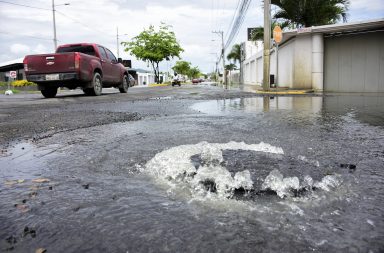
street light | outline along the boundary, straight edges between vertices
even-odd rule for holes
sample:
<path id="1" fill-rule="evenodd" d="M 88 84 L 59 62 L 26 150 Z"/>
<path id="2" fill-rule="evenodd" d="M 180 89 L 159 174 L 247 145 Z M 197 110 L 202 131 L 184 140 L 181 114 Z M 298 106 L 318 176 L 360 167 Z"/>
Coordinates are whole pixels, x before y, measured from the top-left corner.
<path id="1" fill-rule="evenodd" d="M 54 44 L 54 51 L 56 51 L 57 47 L 57 43 L 56 28 L 55 13 L 56 9 L 55 11 L 55 6 L 70 5 L 70 3 L 66 3 L 58 5 L 55 5 L 54 0 L 52 0 L 52 6 L 53 18 L 53 22 L 54 36 L 54 40 L 53 38 Z"/>

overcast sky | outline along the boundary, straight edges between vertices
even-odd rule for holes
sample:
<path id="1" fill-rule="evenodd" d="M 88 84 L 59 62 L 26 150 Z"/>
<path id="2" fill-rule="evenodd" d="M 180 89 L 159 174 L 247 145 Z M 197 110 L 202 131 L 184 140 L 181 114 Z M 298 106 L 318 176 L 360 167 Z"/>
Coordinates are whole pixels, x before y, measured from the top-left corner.
<path id="1" fill-rule="evenodd" d="M 117 55 L 116 30 L 118 26 L 120 41 L 126 41 L 137 35 L 151 24 L 157 26 L 162 22 L 171 25 L 179 42 L 185 51 L 182 55 L 182 59 L 191 62 L 193 66 L 197 66 L 204 72 L 211 72 L 214 68 L 215 61 L 220 52 L 221 40 L 219 36 L 211 32 L 215 30 L 222 30 L 228 35 L 229 27 L 239 0 L 98 0 L 55 0 L 56 10 L 56 21 L 58 44 L 85 42 L 93 42 L 106 46 Z M 53 52 L 53 39 L 52 0 L 0 0 L 0 63 L 23 57 L 27 54 L 46 53 Z M 348 17 L 349 22 L 384 18 L 384 0 L 351 0 L 351 4 Z M 240 42 L 246 40 L 246 27 L 262 26 L 262 0 L 252 0 L 243 24 L 234 42 Z M 148 69 L 146 64 L 136 60 L 120 47 L 120 56 L 124 59 L 133 59 L 133 67 Z M 165 71 L 171 67 L 177 59 L 169 62 L 164 62 L 160 68 Z M 63 3 L 71 3 L 64 7 Z"/>

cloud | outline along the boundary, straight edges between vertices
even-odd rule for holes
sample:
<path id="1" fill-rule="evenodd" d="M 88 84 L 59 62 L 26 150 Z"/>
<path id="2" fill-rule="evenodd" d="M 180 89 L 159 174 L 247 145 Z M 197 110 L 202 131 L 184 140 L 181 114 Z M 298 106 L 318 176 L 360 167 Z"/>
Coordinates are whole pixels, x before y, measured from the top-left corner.
<path id="1" fill-rule="evenodd" d="M 15 54 L 26 54 L 30 52 L 30 47 L 24 44 L 23 44 L 15 43 L 17 44 L 12 44 L 10 47 L 10 51 Z"/>
<path id="2" fill-rule="evenodd" d="M 56 18 L 57 38 L 59 44 L 86 42 L 94 42 L 105 46 L 117 55 L 116 30 L 118 26 L 120 41 L 127 41 L 137 35 L 151 24 L 158 26 L 162 20 L 171 26 L 178 40 L 185 51 L 182 55 L 184 60 L 188 61 L 197 66 L 203 71 L 209 71 L 213 68 L 215 56 L 210 53 L 220 53 L 221 47 L 221 39 L 211 31 L 223 30 L 226 38 L 229 31 L 229 26 L 234 14 L 238 1 L 230 0 L 177 0 L 70 0 L 70 6 L 56 6 Z M 0 28 L 0 61 L 7 61 L 22 57 L 26 54 L 37 53 L 51 53 L 53 49 L 53 24 L 51 6 L 51 1 L 43 0 L 26 1 L 20 0 L 14 0 L 15 3 L 39 7 L 44 9 L 34 9 L 0 2 L 0 14 L 5 25 Z M 371 0 L 368 5 L 364 0 L 351 0 L 350 21 L 383 17 L 383 0 Z M 246 39 L 246 27 L 262 26 L 263 20 L 262 0 L 251 1 L 251 3 L 243 24 L 233 43 L 238 43 Z M 147 68 L 147 64 L 135 59 L 120 46 L 120 57 L 133 60 L 133 67 Z M 160 65 L 166 69 L 177 60 Z M 67 1 L 55 1 L 59 4 Z"/>
<path id="3" fill-rule="evenodd" d="M 42 54 L 47 52 L 48 51 L 46 47 L 42 44 L 38 44 L 32 51 L 33 53 L 38 54 Z"/>

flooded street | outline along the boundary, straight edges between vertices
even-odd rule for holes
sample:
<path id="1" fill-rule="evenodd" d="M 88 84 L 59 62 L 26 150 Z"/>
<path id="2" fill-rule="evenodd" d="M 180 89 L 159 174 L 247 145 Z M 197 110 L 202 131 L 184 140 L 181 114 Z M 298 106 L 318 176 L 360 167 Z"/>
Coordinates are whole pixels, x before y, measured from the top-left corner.
<path id="1" fill-rule="evenodd" d="M 40 138 L 25 138 L 4 147 L 0 154 L 0 251 L 31 252 L 43 247 L 48 252 L 370 252 L 384 252 L 384 97 L 380 95 L 347 95 L 266 97 L 233 92 L 223 96 L 210 97 L 204 87 L 190 89 L 129 101 L 107 101 L 93 103 L 90 111 L 96 115 L 135 114 L 134 120 L 117 120 L 92 126 L 88 125 L 39 134 Z M 77 104 L 83 97 L 70 97 L 56 100 L 69 112 L 81 111 Z"/>

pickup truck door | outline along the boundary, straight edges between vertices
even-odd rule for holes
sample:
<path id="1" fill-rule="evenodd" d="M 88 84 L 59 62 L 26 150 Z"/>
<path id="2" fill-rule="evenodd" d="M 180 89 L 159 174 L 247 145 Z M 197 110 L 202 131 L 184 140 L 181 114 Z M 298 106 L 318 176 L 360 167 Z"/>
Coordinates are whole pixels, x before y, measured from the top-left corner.
<path id="1" fill-rule="evenodd" d="M 121 79 L 120 73 L 121 69 L 120 63 L 118 63 L 118 61 L 114 55 L 109 49 L 105 48 L 107 55 L 111 63 L 111 78 L 113 83 L 119 83 Z"/>
<path id="2" fill-rule="evenodd" d="M 98 46 L 101 62 L 103 75 L 103 82 L 109 83 L 113 82 L 112 77 L 113 79 L 112 68 L 112 64 L 110 59 L 108 59 L 106 51 L 103 46 Z"/>

